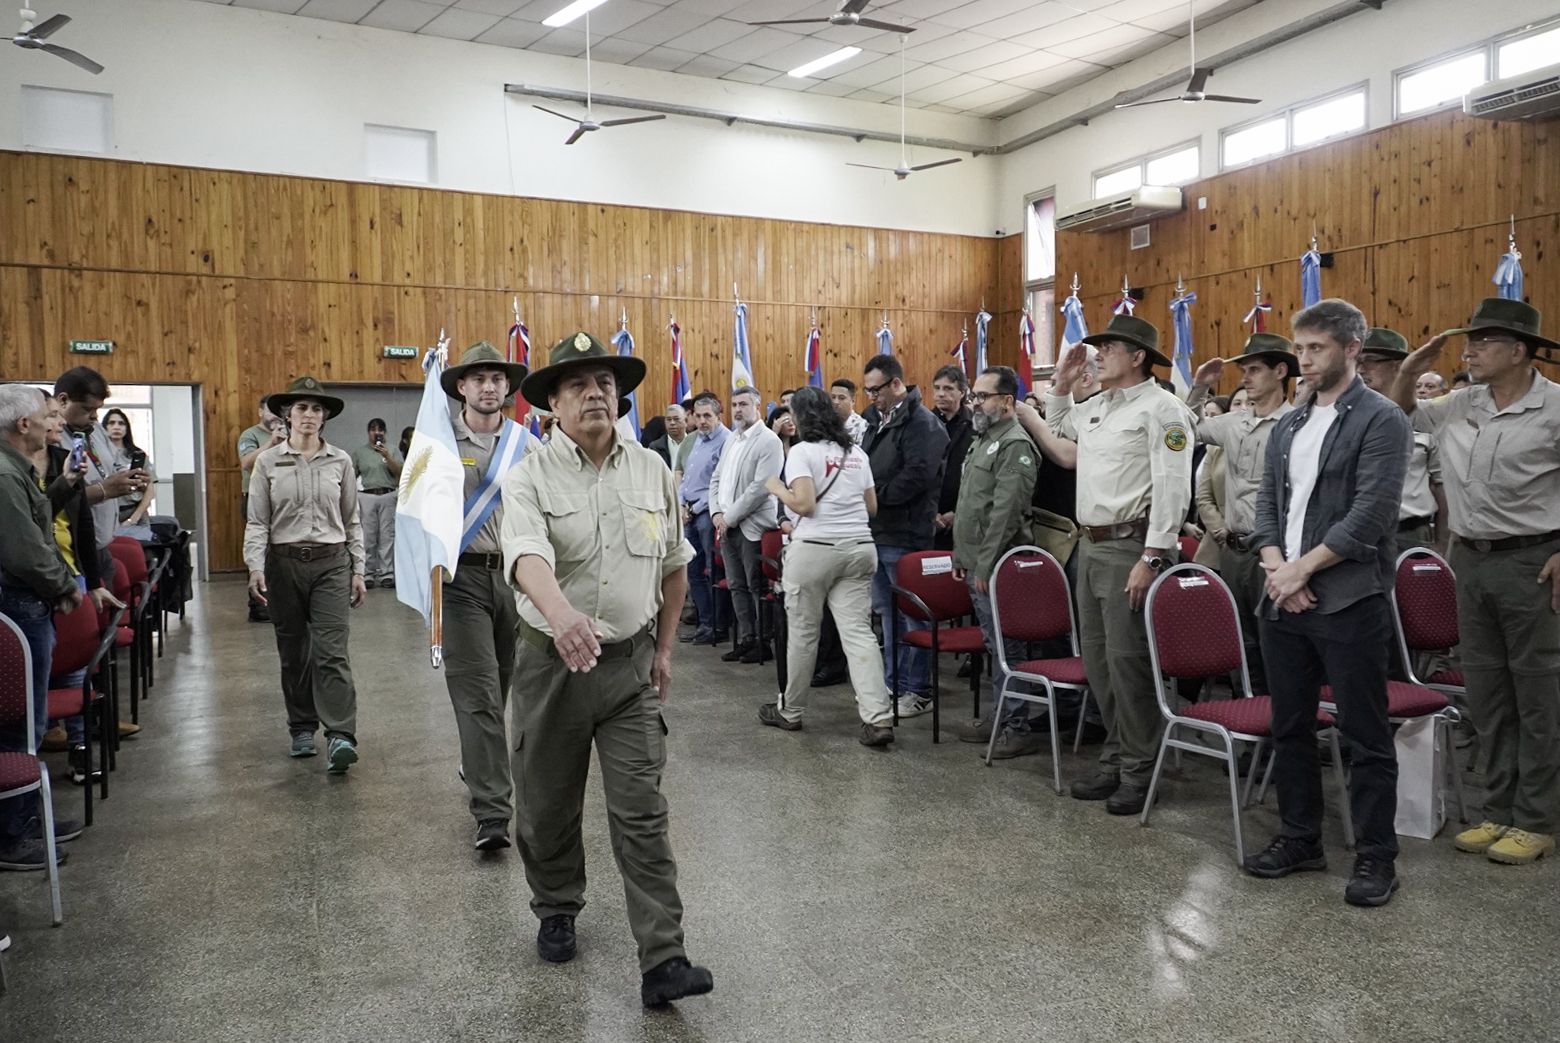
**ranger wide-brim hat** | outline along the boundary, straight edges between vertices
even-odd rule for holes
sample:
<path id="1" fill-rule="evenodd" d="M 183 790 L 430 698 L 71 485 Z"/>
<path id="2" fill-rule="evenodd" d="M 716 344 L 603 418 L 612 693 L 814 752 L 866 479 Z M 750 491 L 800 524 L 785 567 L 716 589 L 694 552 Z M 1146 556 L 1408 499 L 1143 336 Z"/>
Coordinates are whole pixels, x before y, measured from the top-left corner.
<path id="1" fill-rule="evenodd" d="M 507 361 L 502 353 L 489 342 L 481 341 L 470 346 L 462 356 L 459 363 L 446 369 L 441 376 L 441 387 L 450 398 L 461 398 L 458 386 L 460 381 L 472 370 L 479 368 L 496 368 L 502 370 L 508 379 L 511 398 L 529 372 L 525 365 Z"/>
<path id="2" fill-rule="evenodd" d="M 1127 342 L 1144 351 L 1153 365 L 1171 367 L 1171 360 L 1159 350 L 1159 332 L 1155 326 L 1145 320 L 1129 315 L 1113 315 L 1103 332 L 1082 338 L 1082 343 L 1096 346 L 1106 341 L 1117 340 Z"/>
<path id="3" fill-rule="evenodd" d="M 1264 361 L 1271 365 L 1282 361 L 1288 365 L 1288 375 L 1296 378 L 1299 374 L 1299 361 L 1293 350 L 1293 344 L 1281 335 L 1263 332 L 1251 334 L 1245 343 L 1242 354 L 1230 360 L 1231 364 L 1238 365 L 1251 361 Z"/>
<path id="4" fill-rule="evenodd" d="M 271 394 L 266 399 L 266 408 L 279 417 L 284 417 L 293 404 L 300 400 L 309 399 L 319 402 L 326 411 L 327 419 L 335 417 L 344 409 L 344 401 L 340 398 L 326 394 L 322 385 L 315 378 L 306 375 L 295 379 L 284 392 Z"/>
<path id="5" fill-rule="evenodd" d="M 1496 297 L 1482 300 L 1475 310 L 1466 327 L 1447 330 L 1446 335 L 1466 335 L 1489 330 L 1501 330 L 1512 333 L 1531 344 L 1551 350 L 1560 350 L 1560 343 L 1540 335 L 1541 312 L 1525 302 Z"/>
<path id="6" fill-rule="evenodd" d="M 617 414 L 619 419 L 626 417 L 633 407 L 632 401 L 626 397 L 620 397 L 618 401 L 618 410 Z"/>
<path id="7" fill-rule="evenodd" d="M 630 356 L 620 356 L 608 349 L 599 339 L 585 332 L 579 332 L 558 342 L 549 351 L 548 364 L 530 373 L 521 383 L 521 392 L 527 401 L 545 406 L 560 380 L 570 372 L 583 366 L 607 366 L 616 376 L 618 396 L 625 397 L 641 383 L 646 374 L 646 363 L 641 359 Z"/>
<path id="8" fill-rule="evenodd" d="M 1391 329 L 1378 327 L 1369 329 L 1363 342 L 1362 355 L 1369 354 L 1393 361 L 1400 361 L 1408 356 L 1409 350 L 1408 342 L 1403 335 Z"/>

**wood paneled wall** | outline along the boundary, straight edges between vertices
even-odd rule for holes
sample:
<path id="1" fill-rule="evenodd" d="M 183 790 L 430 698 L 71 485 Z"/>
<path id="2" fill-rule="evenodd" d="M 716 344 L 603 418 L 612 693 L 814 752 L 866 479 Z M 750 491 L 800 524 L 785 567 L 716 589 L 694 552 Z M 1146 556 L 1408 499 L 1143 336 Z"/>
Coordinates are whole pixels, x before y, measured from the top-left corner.
<path id="1" fill-rule="evenodd" d="M 239 474 L 234 447 L 238 433 L 253 422 L 257 398 L 305 372 L 331 382 L 416 382 L 418 363 L 381 359 L 384 344 L 429 345 L 444 326 L 458 351 L 479 338 L 502 345 L 516 293 L 539 351 L 579 328 L 610 337 L 624 311 L 650 371 L 640 403 L 646 417 L 660 411 L 672 388 L 667 323 L 678 318 L 694 387 L 729 388 L 734 283 L 748 303 L 755 378 L 768 395 L 805 382 L 803 344 L 814 306 L 819 309 L 827 376 L 859 377 L 885 310 L 910 379 L 927 383 L 983 300 L 996 313 L 1002 265 L 997 240 L 499 196 L 34 154 L 0 153 L 0 379 L 48 379 L 80 361 L 96 366 L 113 382 L 196 382 L 204 389 L 213 568 L 240 568 Z M 993 361 L 1016 358 L 1016 308 L 1009 307 L 994 325 Z M 115 339 L 115 355 L 95 360 L 66 354 L 69 339 Z"/>
<path id="2" fill-rule="evenodd" d="M 1058 288 L 1079 272 L 1090 330 L 1099 330 L 1108 320 L 1124 276 L 1147 291 L 1135 314 L 1158 325 L 1167 345 L 1173 343 L 1169 307 L 1179 275 L 1199 297 L 1193 306 L 1195 362 L 1238 355 L 1250 328 L 1240 322 L 1252 305 L 1258 278 L 1273 306 L 1267 328 L 1286 334 L 1301 297 L 1298 257 L 1307 249 L 1314 225 L 1321 251 L 1333 253 L 1334 267 L 1321 272 L 1324 296 L 1348 298 L 1375 324 L 1396 328 L 1416 344 L 1445 328 L 1461 325 L 1479 299 L 1496 294 L 1491 280 L 1497 260 L 1506 248 L 1509 216 L 1515 214 L 1529 301 L 1546 313 L 1547 335 L 1560 333 L 1560 280 L 1554 276 L 1560 237 L 1560 123 L 1494 123 L 1444 111 L 1188 185 L 1185 212 L 1151 223 L 1152 246 L 1133 251 L 1127 230 L 1102 233 L 1062 232 L 1058 237 Z M 1449 350 L 1443 368 L 1448 376 L 1460 366 Z M 1237 387 L 1238 373 L 1225 375 L 1225 393 Z"/>

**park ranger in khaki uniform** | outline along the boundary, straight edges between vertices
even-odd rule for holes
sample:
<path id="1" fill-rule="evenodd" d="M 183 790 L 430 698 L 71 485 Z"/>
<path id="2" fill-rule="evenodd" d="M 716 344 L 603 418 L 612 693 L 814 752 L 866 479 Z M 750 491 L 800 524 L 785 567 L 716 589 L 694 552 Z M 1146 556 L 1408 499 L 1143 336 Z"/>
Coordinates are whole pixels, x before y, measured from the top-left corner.
<path id="1" fill-rule="evenodd" d="M 255 462 L 249 490 L 244 549 L 251 596 L 268 607 L 275 628 L 293 757 L 315 756 L 314 730 L 324 725 L 329 772 L 343 774 L 358 760 L 356 732 L 356 696 L 348 654 L 348 607 L 360 606 L 365 596 L 365 556 L 354 470 L 350 456 L 321 438 L 326 421 L 342 412 L 343 400 L 326 394 L 316 379 L 305 375 L 266 400 L 270 411 L 288 421 L 288 440 L 263 451 Z"/>
<path id="2" fill-rule="evenodd" d="M 1438 443 L 1435 435 L 1427 431 L 1415 431 L 1412 438 L 1399 515 L 1396 548 L 1399 555 L 1413 547 L 1434 548 L 1444 535 L 1446 505 Z M 1360 377 L 1367 387 L 1384 395 L 1390 395 L 1400 364 L 1408 356 L 1408 343 L 1401 334 L 1391 329 L 1378 327 L 1369 329 L 1363 344 L 1358 367 Z"/>
<path id="3" fill-rule="evenodd" d="M 1179 531 L 1191 504 L 1193 415 L 1175 395 L 1157 386 L 1151 366 L 1171 363 L 1158 349 L 1158 329 L 1131 315 L 1115 315 L 1104 330 L 1070 349 L 1057 369 L 1044 416 L 1057 434 L 1077 441 L 1077 517 L 1083 536 L 1078 553 L 1079 626 L 1085 670 L 1108 731 L 1096 776 L 1073 783 L 1072 796 L 1085 800 L 1104 800 L 1111 815 L 1142 812 L 1162 725 L 1151 670 L 1143 612 L 1144 599 L 1156 575 L 1174 561 Z M 1086 360 L 1086 344 L 1098 346 L 1100 393 L 1075 408 L 1071 392 Z"/>
<path id="4" fill-rule="evenodd" d="M 712 990 L 712 975 L 686 958 L 666 802 L 659 789 L 666 755 L 661 707 L 669 693 L 678 614 L 687 590 L 692 548 L 682 536 L 672 474 L 656 454 L 615 434 L 617 402 L 643 380 L 643 360 L 615 355 L 590 334 L 578 333 L 552 347 L 547 366 L 530 374 L 520 388 L 528 402 L 544 403 L 557 420 L 550 442 L 527 457 L 505 480 L 502 543 L 505 572 L 519 591 L 520 641 L 511 702 L 519 846 L 540 927 L 537 942 L 540 957 L 554 963 L 572 959 L 576 951 L 575 917 L 584 906 L 585 872 L 581 817 L 592 742 L 600 763 L 613 850 L 624 881 L 630 924 L 638 945 L 642 1002 L 649 1007 Z"/>
<path id="5" fill-rule="evenodd" d="M 999 559 L 1011 548 L 1028 542 L 1026 511 L 1031 503 L 1039 465 L 1038 449 L 1016 419 L 1017 375 L 1011 368 L 991 367 L 978 376 L 970 395 L 975 436 L 961 464 L 962 472 L 953 521 L 953 561 L 956 576 L 968 584 L 976 615 L 988 647 L 995 649 L 996 636 L 988 586 Z M 988 742 L 994 758 L 1005 759 L 1039 751 L 1041 739 L 1028 728 L 1026 703 L 1014 700 L 1008 706 L 998 735 L 988 719 L 973 721 L 960 732 Z M 1010 641 L 1005 650 L 1010 664 L 1028 659 L 1023 642 Z M 1005 682 L 992 656 L 992 703 Z"/>
<path id="6" fill-rule="evenodd" d="M 476 850 L 489 851 L 510 847 L 509 825 L 513 815 L 512 784 L 504 714 L 512 676 L 519 618 L 514 595 L 504 577 L 501 539 L 503 478 L 539 444 L 526 429 L 502 413 L 528 372 L 526 366 L 510 363 L 488 342 L 478 342 L 440 376 L 442 389 L 461 406 L 451 412 L 451 424 L 465 474 L 462 536 L 455 578 L 444 586 L 444 672 L 460 739 L 462 774 L 470 797 L 469 808 L 477 823 Z"/>
<path id="7" fill-rule="evenodd" d="M 1255 616 L 1266 582 L 1257 548 L 1251 544 L 1268 440 L 1278 421 L 1296 408 L 1289 400 L 1289 384 L 1299 373 L 1299 364 L 1290 341 L 1278 334 L 1254 333 L 1247 339 L 1242 354 L 1227 363 L 1239 367 L 1250 410 L 1208 418 L 1201 416 L 1201 408 L 1222 374 L 1225 360 L 1213 359 L 1198 368 L 1187 403 L 1197 420 L 1197 440 L 1223 449 L 1225 462 L 1225 531 L 1219 557 L 1221 576 L 1231 588 L 1240 615 L 1250 677 L 1255 691 L 1267 691 Z"/>
<path id="8" fill-rule="evenodd" d="M 1452 540 L 1449 560 L 1456 574 L 1461 656 L 1473 724 L 1487 762 L 1485 822 L 1456 836 L 1456 847 L 1507 864 L 1528 864 L 1553 851 L 1560 818 L 1560 388 L 1535 370 L 1535 355 L 1546 352 L 1546 361 L 1560 361 L 1560 344 L 1540 334 L 1541 313 L 1523 302 L 1492 298 L 1480 302 L 1467 326 L 1438 335 L 1403 361 L 1391 395 L 1411 415 L 1416 428 L 1436 433 L 1449 482 L 1446 486 Z M 1437 362 L 1450 335 L 1468 336 L 1462 358 L 1475 384 L 1438 398 L 1416 401 L 1414 382 Z"/>

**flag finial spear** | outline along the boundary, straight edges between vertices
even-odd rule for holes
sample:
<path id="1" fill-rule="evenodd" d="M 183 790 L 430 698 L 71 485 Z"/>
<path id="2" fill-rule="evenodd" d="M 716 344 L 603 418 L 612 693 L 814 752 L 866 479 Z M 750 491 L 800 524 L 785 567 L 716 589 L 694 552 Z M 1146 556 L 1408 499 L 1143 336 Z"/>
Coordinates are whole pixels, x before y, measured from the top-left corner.
<path id="1" fill-rule="evenodd" d="M 441 364 L 447 364 L 449 340 L 445 328 L 441 327 L 437 343 L 437 348 L 439 359 Z"/>
<path id="2" fill-rule="evenodd" d="M 627 319 L 626 306 L 622 310 L 620 320 L 620 329 L 626 329 L 627 323 Z"/>
<path id="3" fill-rule="evenodd" d="M 517 293 L 512 299 L 512 309 L 516 325 L 521 324 L 521 312 Z"/>
<path id="4" fill-rule="evenodd" d="M 1081 286 L 1078 273 L 1075 271 L 1074 275 L 1073 275 L 1070 288 L 1073 295 L 1076 296 L 1081 288 Z"/>

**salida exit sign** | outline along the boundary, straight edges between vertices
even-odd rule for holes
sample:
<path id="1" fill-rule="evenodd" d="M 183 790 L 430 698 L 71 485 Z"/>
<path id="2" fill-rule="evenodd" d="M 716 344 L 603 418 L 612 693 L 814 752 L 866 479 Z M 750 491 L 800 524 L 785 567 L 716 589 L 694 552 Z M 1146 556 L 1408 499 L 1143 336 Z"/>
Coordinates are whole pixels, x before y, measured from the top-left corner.
<path id="1" fill-rule="evenodd" d="M 108 355 L 113 353 L 116 344 L 111 340 L 71 340 L 69 348 L 70 353 L 101 355 Z"/>

